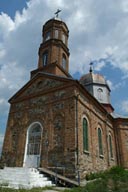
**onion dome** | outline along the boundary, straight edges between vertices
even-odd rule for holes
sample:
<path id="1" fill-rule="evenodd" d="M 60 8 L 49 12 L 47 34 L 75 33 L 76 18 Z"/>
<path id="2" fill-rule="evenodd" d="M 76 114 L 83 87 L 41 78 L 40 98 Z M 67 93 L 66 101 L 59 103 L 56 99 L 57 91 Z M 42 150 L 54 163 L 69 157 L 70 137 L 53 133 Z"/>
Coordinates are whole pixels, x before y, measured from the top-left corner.
<path id="1" fill-rule="evenodd" d="M 109 87 L 105 78 L 101 74 L 97 74 L 93 73 L 92 69 L 91 68 L 90 73 L 86 74 L 81 77 L 79 81 L 91 95 L 95 97 L 99 102 L 103 104 L 103 106 L 109 111 L 107 112 L 112 112 L 113 110 L 113 108 L 110 103 L 110 93 L 111 91 Z"/>

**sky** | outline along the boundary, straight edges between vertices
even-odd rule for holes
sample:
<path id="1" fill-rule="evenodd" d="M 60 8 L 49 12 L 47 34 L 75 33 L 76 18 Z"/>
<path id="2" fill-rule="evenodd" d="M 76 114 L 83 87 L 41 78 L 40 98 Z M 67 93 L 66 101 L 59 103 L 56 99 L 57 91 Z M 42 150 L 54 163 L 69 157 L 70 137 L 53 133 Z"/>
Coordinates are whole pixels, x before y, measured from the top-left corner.
<path id="1" fill-rule="evenodd" d="M 54 17 L 54 14 L 58 8 L 62 10 L 60 16 L 67 25 L 69 29 L 70 68 L 70 73 L 75 79 L 79 79 L 84 74 L 88 73 L 89 69 L 89 63 L 93 61 L 93 67 L 94 73 L 98 73 L 104 75 L 111 89 L 111 102 L 117 114 L 121 114 L 128 117 L 128 41 L 128 0 L 75 0 L 0 0 L 0 149 L 1 149 L 5 131 L 9 110 L 9 106 L 8 99 L 14 95 L 30 78 L 30 71 L 37 68 L 38 58 L 38 49 L 42 40 L 42 25 L 48 20 Z"/>

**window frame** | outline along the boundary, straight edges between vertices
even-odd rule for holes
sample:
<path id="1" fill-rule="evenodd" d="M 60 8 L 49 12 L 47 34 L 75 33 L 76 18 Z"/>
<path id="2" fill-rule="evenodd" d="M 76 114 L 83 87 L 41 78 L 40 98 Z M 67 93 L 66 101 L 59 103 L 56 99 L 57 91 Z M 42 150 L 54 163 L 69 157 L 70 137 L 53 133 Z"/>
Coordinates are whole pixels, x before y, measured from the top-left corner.
<path id="1" fill-rule="evenodd" d="M 113 151 L 113 146 L 112 142 L 113 144 L 112 140 L 112 136 L 109 132 L 109 150 L 110 158 L 113 159 L 114 158 Z"/>
<path id="2" fill-rule="evenodd" d="M 48 64 L 48 51 L 47 50 L 43 52 L 42 57 L 42 65 L 45 66 Z"/>
<path id="3" fill-rule="evenodd" d="M 44 41 L 48 41 L 51 37 L 51 31 L 47 31 L 45 35 L 45 37 Z"/>
<path id="4" fill-rule="evenodd" d="M 62 41 L 65 45 L 66 43 L 66 36 L 63 32 L 62 37 Z"/>
<path id="5" fill-rule="evenodd" d="M 99 153 L 99 157 L 103 158 L 104 157 L 103 148 L 103 135 L 102 130 L 99 126 L 97 131 L 98 135 L 98 147 Z"/>
<path id="6" fill-rule="evenodd" d="M 62 66 L 65 71 L 67 67 L 67 61 L 66 56 L 63 52 L 62 57 Z"/>
<path id="7" fill-rule="evenodd" d="M 55 29 L 54 34 L 55 39 L 58 39 L 59 37 L 59 30 L 57 29 Z"/>
<path id="8" fill-rule="evenodd" d="M 32 126 L 29 131 L 28 142 L 27 155 L 39 155 L 40 153 L 41 141 L 42 129 L 40 125 L 38 124 L 36 124 Z"/>
<path id="9" fill-rule="evenodd" d="M 89 128 L 88 123 L 88 121 L 86 117 L 84 117 L 82 118 L 82 122 L 83 136 L 83 150 L 85 153 L 89 153 L 89 131 L 88 126 Z"/>
<path id="10" fill-rule="evenodd" d="M 98 88 L 97 90 L 98 96 L 98 98 L 101 102 L 103 99 L 103 89 L 102 88 Z"/>

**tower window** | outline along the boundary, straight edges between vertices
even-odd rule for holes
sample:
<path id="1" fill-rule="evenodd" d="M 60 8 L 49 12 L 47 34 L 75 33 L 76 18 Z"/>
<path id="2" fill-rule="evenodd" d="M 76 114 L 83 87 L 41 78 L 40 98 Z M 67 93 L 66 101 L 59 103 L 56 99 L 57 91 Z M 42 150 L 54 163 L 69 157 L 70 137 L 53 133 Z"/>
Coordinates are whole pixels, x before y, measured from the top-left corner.
<path id="1" fill-rule="evenodd" d="M 64 34 L 62 34 L 62 40 L 65 45 L 66 42 L 66 38 Z"/>
<path id="2" fill-rule="evenodd" d="M 62 62 L 62 66 L 65 70 L 66 68 L 66 57 L 63 53 Z"/>
<path id="3" fill-rule="evenodd" d="M 42 62 L 43 66 L 46 66 L 48 63 L 48 51 L 45 51 L 42 56 Z"/>
<path id="4" fill-rule="evenodd" d="M 86 119 L 84 117 L 83 120 L 83 149 L 84 151 L 88 151 L 89 146 L 88 145 L 88 124 Z"/>
<path id="5" fill-rule="evenodd" d="M 110 134 L 109 137 L 109 147 L 110 153 L 110 157 L 113 158 L 113 153 L 112 142 L 112 138 Z"/>
<path id="6" fill-rule="evenodd" d="M 101 102 L 103 99 L 103 89 L 99 88 L 97 90 L 98 94 L 98 98 Z"/>
<path id="7" fill-rule="evenodd" d="M 58 39 L 59 32 L 57 31 L 59 30 L 55 30 L 55 38 Z"/>
<path id="8" fill-rule="evenodd" d="M 50 39 L 50 35 L 51 35 L 50 31 L 48 31 L 45 36 L 45 41 L 49 40 Z"/>
<path id="9" fill-rule="evenodd" d="M 98 128 L 98 137 L 99 151 L 99 155 L 102 156 L 103 156 L 103 150 L 102 137 L 102 132 L 100 128 Z"/>

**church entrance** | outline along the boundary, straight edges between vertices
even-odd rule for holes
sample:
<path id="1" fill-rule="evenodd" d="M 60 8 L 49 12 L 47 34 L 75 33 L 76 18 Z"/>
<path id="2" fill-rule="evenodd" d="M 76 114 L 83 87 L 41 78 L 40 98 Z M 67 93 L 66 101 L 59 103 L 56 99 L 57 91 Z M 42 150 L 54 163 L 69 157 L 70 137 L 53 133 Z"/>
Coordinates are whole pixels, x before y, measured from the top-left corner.
<path id="1" fill-rule="evenodd" d="M 38 123 L 33 123 L 28 129 L 27 134 L 26 145 L 24 161 L 24 165 L 22 166 L 27 167 L 34 167 L 36 168 L 40 166 L 40 162 L 41 148 L 41 143 L 42 129 L 41 125 Z"/>

